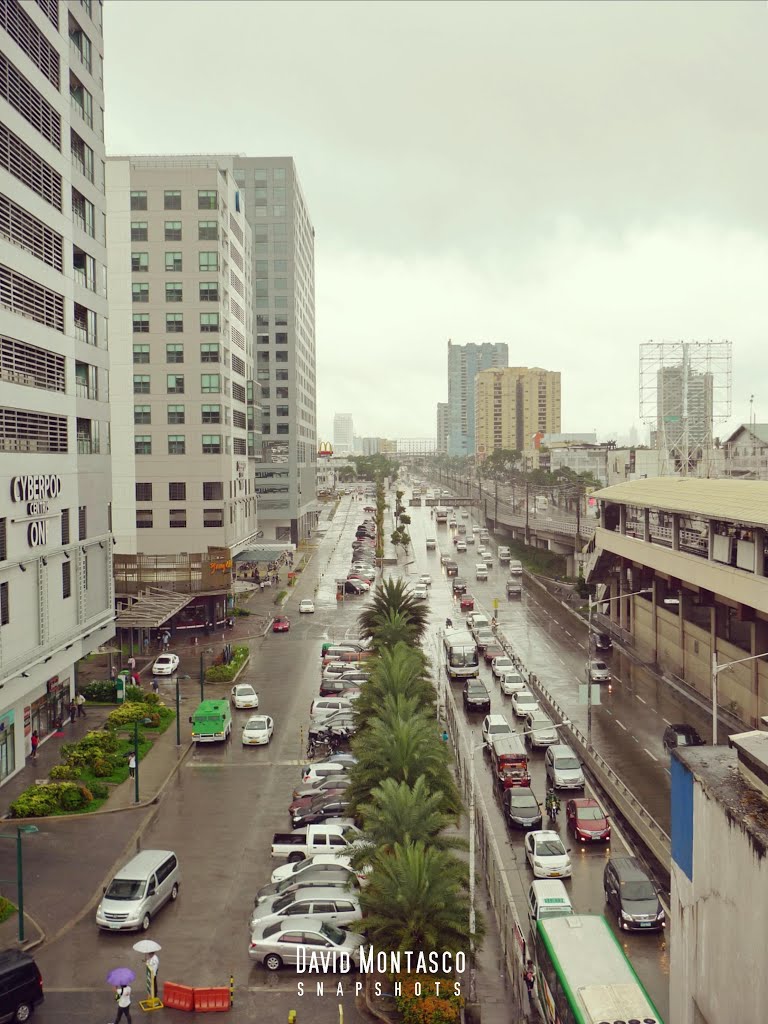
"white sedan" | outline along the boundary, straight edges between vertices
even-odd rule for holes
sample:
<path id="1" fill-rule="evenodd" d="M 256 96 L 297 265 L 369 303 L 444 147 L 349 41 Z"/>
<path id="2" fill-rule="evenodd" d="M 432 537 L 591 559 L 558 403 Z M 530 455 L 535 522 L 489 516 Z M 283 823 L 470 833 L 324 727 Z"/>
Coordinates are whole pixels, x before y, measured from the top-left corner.
<path id="1" fill-rule="evenodd" d="M 553 831 L 537 830 L 528 833 L 525 839 L 525 846 L 526 856 L 536 878 L 553 878 L 570 877 L 572 872 L 570 858 L 558 833 Z"/>
<path id="2" fill-rule="evenodd" d="M 259 707 L 259 698 L 258 694 L 250 684 L 236 684 L 231 691 L 231 697 L 235 708 L 242 709 Z"/>
<path id="3" fill-rule="evenodd" d="M 171 653 L 159 655 L 152 666 L 152 675 L 171 675 L 178 670 L 179 662 L 179 657 Z"/>
<path id="4" fill-rule="evenodd" d="M 519 671 L 514 670 L 504 672 L 500 679 L 502 693 L 506 695 L 510 696 L 517 692 L 522 691 L 527 689 L 527 685 Z"/>
<path id="5" fill-rule="evenodd" d="M 534 694 L 526 690 L 521 690 L 512 694 L 511 699 L 512 708 L 516 716 L 522 718 L 533 712 L 538 712 L 542 710 L 539 705 L 538 700 Z"/>
<path id="6" fill-rule="evenodd" d="M 273 718 L 263 715 L 250 717 L 243 727 L 242 732 L 242 745 L 261 745 L 268 744 L 273 734 L 274 727 Z"/>
<path id="7" fill-rule="evenodd" d="M 419 577 L 418 583 L 428 587 L 432 585 L 432 578 L 430 574 L 421 574 Z"/>
<path id="8" fill-rule="evenodd" d="M 299 614 L 311 614 L 315 612 L 315 607 L 313 599 L 306 598 L 301 600 L 299 607 Z"/>
<path id="9" fill-rule="evenodd" d="M 514 665 L 511 659 L 507 656 L 499 656 L 494 658 L 491 664 L 493 678 L 499 681 L 505 673 L 514 671 Z"/>

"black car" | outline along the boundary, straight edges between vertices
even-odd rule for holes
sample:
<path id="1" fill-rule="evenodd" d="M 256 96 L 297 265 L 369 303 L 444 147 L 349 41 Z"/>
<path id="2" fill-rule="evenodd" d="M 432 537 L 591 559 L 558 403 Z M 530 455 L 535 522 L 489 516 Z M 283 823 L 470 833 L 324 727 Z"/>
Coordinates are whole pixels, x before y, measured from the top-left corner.
<path id="1" fill-rule="evenodd" d="M 30 1017 L 35 1006 L 44 1001 L 42 977 L 35 961 L 29 954 L 18 950 L 8 950 L 0 953 L 0 1020 L 26 1021 Z"/>
<path id="2" fill-rule="evenodd" d="M 452 585 L 452 590 L 454 595 L 459 595 L 467 593 L 467 584 L 466 580 L 456 577 L 454 577 Z"/>
<path id="3" fill-rule="evenodd" d="M 350 711 L 342 710 L 331 714 L 321 722 L 310 726 L 308 730 L 308 738 L 317 739 L 325 735 L 329 732 L 335 737 L 342 739 L 348 739 L 354 734 L 356 726 L 354 714 Z"/>
<path id="4" fill-rule="evenodd" d="M 463 689 L 463 699 L 465 710 L 470 711 L 490 711 L 491 703 L 490 693 L 483 683 L 476 679 L 471 679 L 466 682 Z"/>
<path id="5" fill-rule="evenodd" d="M 689 746 L 697 746 L 704 745 L 705 742 L 694 727 L 684 723 L 670 724 L 665 730 L 663 736 L 663 744 L 666 751 L 669 752 L 676 747 Z"/>
<path id="6" fill-rule="evenodd" d="M 458 577 L 458 564 L 454 561 L 448 559 L 445 563 L 445 569 L 447 577 Z"/>
<path id="7" fill-rule="evenodd" d="M 615 913 L 620 930 L 661 930 L 665 925 L 665 913 L 661 904 L 656 886 L 638 859 L 630 856 L 611 857 L 607 863 L 604 872 L 604 888 L 606 903 Z"/>
<path id="8" fill-rule="evenodd" d="M 360 595 L 366 592 L 365 588 L 359 584 L 359 582 L 355 580 L 346 580 L 345 582 L 344 589 L 346 594 Z"/>
<path id="9" fill-rule="evenodd" d="M 502 801 L 505 819 L 508 825 L 516 828 L 531 829 L 540 828 L 542 820 L 541 806 L 530 787 L 511 787 L 503 791 Z"/>
<path id="10" fill-rule="evenodd" d="M 343 676 L 337 678 L 325 679 L 321 682 L 319 696 L 344 696 L 349 692 L 360 693 L 360 684 L 363 680 Z"/>
<path id="11" fill-rule="evenodd" d="M 595 649 L 601 651 L 611 651 L 613 646 L 611 638 L 606 633 L 598 633 L 595 638 Z"/>
<path id="12" fill-rule="evenodd" d="M 292 827 L 296 829 L 303 828 L 313 824 L 319 824 L 329 818 L 344 817 L 347 811 L 347 801 L 335 797 L 319 804 L 297 809 L 292 815 Z"/>

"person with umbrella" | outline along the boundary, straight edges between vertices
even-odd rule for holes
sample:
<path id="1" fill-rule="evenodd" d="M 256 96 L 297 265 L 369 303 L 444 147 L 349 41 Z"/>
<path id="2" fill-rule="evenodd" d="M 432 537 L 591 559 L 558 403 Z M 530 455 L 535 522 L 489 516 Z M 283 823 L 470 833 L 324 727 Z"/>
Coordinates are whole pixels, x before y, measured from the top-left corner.
<path id="1" fill-rule="evenodd" d="M 107 976 L 107 982 L 115 987 L 115 1000 L 117 1004 L 118 1011 L 113 1024 L 117 1024 L 125 1018 L 128 1024 L 132 1024 L 130 1011 L 131 1001 L 131 983 L 135 978 L 135 974 L 131 969 L 119 967 L 112 970 Z"/>
<path id="2" fill-rule="evenodd" d="M 158 953 L 162 948 L 156 941 L 149 939 L 141 939 L 131 947 L 136 951 L 145 955 L 145 963 L 147 974 L 147 992 L 150 999 L 155 1000 L 159 1000 L 158 991 L 159 985 L 158 981 L 159 963 Z"/>

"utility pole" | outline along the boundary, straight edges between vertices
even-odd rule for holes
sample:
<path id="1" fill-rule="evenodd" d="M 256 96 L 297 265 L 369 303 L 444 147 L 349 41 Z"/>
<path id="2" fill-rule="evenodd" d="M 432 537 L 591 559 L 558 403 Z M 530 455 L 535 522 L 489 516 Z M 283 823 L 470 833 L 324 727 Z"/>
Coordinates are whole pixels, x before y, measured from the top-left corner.
<path id="1" fill-rule="evenodd" d="M 526 478 L 525 487 L 525 542 L 527 546 L 530 541 L 529 514 L 529 482 Z"/>
<path id="2" fill-rule="evenodd" d="M 582 494 L 581 485 L 577 485 L 576 523 L 576 548 L 577 552 L 581 545 L 580 527 L 581 523 L 581 496 Z"/>

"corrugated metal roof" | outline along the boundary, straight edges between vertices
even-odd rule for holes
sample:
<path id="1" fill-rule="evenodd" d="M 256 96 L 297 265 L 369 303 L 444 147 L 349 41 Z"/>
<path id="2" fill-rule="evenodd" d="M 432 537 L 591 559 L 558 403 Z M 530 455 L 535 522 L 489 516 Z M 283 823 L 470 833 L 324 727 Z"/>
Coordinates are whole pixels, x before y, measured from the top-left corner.
<path id="1" fill-rule="evenodd" d="M 745 525 L 768 526 L 768 481 L 661 477 L 626 482 L 597 490 L 592 496 L 603 500 L 672 512 L 701 515 L 706 518 L 737 522 Z"/>
<path id="2" fill-rule="evenodd" d="M 742 424 L 725 440 L 725 444 L 733 443 L 737 437 L 741 440 L 741 434 L 747 435 L 750 434 L 757 440 L 764 443 L 768 443 L 768 423 L 755 423 L 750 425 L 746 424 Z"/>

